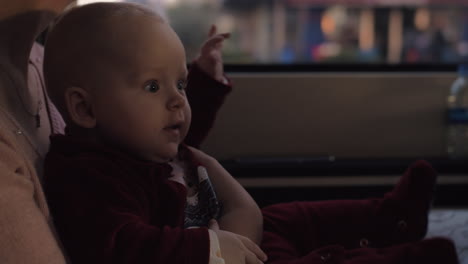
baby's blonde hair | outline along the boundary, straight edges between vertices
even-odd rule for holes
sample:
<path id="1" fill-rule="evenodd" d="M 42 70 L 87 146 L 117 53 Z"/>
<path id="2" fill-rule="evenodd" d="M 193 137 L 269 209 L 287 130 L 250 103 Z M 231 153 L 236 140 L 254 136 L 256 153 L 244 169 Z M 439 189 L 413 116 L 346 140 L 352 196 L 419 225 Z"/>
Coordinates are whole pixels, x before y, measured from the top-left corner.
<path id="1" fill-rule="evenodd" d="M 132 3 L 94 3 L 70 9 L 59 18 L 53 27 L 46 40 L 44 60 L 44 77 L 49 96 L 68 124 L 69 118 L 65 101 L 65 90 L 70 87 L 77 87 L 88 88 L 93 86 L 97 76 L 107 67 L 115 67 L 119 65 L 117 56 L 112 51 L 113 41 L 123 37 L 118 32 L 119 27 L 114 25 L 113 22 L 125 23 L 131 17 L 147 16 L 153 18 L 162 23 L 167 23 L 163 17 L 153 10 L 141 5 Z"/>

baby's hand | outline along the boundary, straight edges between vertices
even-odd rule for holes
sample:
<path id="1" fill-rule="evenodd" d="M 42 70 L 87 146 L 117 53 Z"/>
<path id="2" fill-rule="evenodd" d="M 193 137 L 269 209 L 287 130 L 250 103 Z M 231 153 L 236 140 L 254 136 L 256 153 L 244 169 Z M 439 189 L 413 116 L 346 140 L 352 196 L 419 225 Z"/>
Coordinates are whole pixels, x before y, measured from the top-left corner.
<path id="1" fill-rule="evenodd" d="M 209 228 L 217 234 L 220 246 L 222 256 L 226 264 L 261 264 L 267 260 L 267 256 L 256 244 L 246 237 L 231 232 L 220 230 L 218 225 L 215 220 L 211 220 Z"/>
<path id="2" fill-rule="evenodd" d="M 226 79 L 225 80 L 224 73 L 222 55 L 222 45 L 225 39 L 229 38 L 230 33 L 217 33 L 217 29 L 215 25 L 212 25 L 209 32 L 208 39 L 204 43 L 201 48 L 201 52 L 199 56 L 195 59 L 195 63 L 206 73 L 213 78 L 218 81 L 225 83 Z"/>

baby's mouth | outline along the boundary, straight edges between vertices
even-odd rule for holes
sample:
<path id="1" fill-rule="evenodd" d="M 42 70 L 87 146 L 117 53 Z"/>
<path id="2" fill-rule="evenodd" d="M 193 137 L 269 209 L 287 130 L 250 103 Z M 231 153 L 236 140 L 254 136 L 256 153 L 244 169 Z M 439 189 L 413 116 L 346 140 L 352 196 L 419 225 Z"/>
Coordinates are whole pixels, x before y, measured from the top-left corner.
<path id="1" fill-rule="evenodd" d="M 182 123 L 175 123 L 177 124 L 173 124 L 165 127 L 164 129 L 167 130 L 180 130 L 182 126 Z"/>
<path id="2" fill-rule="evenodd" d="M 181 136 L 181 132 L 183 127 L 183 122 L 175 122 L 165 127 L 164 130 L 165 131 L 169 133 L 169 135 L 175 139 L 179 140 Z"/>

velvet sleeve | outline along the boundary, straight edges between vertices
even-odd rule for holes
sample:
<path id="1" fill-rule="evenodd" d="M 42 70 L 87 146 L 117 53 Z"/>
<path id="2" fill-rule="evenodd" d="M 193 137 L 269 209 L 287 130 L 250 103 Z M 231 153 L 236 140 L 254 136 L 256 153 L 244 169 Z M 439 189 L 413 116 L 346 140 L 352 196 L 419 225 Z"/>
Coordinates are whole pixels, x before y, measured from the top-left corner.
<path id="1" fill-rule="evenodd" d="M 185 142 L 188 145 L 198 148 L 207 135 L 209 131 L 212 127 L 215 121 L 217 113 L 224 101 L 226 96 L 232 89 L 230 84 L 224 84 L 213 79 L 205 73 L 194 63 L 190 68 L 187 86 L 187 95 L 192 111 L 192 122 L 188 133 Z"/>
<path id="2" fill-rule="evenodd" d="M 171 208 L 173 201 L 169 195 L 166 201 L 154 201 L 148 197 L 148 189 L 139 185 L 139 179 L 123 181 L 115 180 L 124 178 L 123 173 L 129 173 L 117 168 L 109 173 L 112 162 L 97 165 L 84 162 L 79 166 L 63 163 L 59 166 L 53 167 L 68 167 L 68 172 L 58 170 L 52 171 L 46 167 L 47 176 L 45 186 L 54 220 L 59 234 L 72 263 L 76 263 L 149 264 L 169 263 L 178 264 L 207 264 L 209 259 L 209 236 L 207 228 L 191 229 L 185 229 L 179 224 L 163 224 L 171 221 L 166 219 L 167 208 Z M 168 188 L 155 189 L 154 192 L 171 192 L 170 188 L 181 188 L 175 183 L 171 183 Z M 61 163 L 60 159 L 48 162 Z"/>

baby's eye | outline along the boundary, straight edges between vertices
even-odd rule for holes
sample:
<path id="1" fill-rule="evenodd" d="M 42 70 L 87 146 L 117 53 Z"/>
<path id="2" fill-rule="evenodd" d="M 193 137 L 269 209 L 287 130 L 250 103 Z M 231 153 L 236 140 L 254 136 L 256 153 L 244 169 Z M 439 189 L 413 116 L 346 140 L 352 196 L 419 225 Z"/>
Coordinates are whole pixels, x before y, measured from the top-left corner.
<path id="1" fill-rule="evenodd" d="M 186 86 L 186 81 L 182 80 L 179 80 L 177 83 L 177 89 L 180 90 L 185 90 Z"/>
<path id="2" fill-rule="evenodd" d="M 149 82 L 145 85 L 144 89 L 149 92 L 153 93 L 157 92 L 160 88 L 158 82 L 154 80 L 153 80 Z"/>

